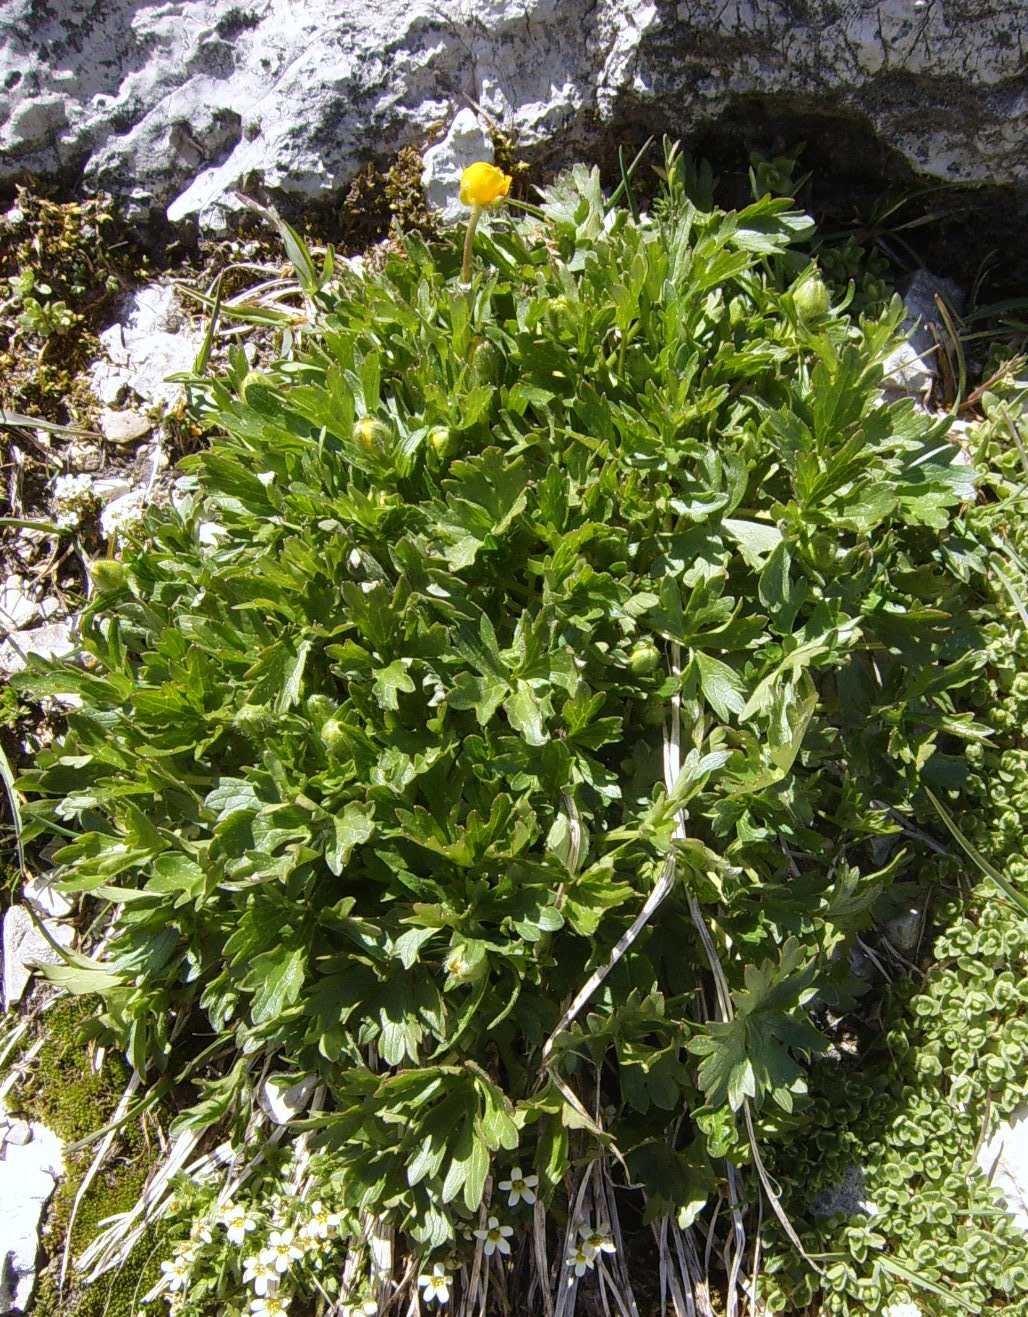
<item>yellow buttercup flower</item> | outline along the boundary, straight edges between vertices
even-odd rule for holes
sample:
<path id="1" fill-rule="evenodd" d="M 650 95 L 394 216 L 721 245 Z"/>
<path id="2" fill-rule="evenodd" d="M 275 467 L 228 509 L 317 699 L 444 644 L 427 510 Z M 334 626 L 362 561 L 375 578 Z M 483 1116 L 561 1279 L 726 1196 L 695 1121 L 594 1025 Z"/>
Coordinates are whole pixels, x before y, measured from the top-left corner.
<path id="1" fill-rule="evenodd" d="M 508 195 L 513 179 L 491 163 L 479 161 L 472 164 L 462 172 L 459 195 L 462 204 L 473 207 L 487 207 Z"/>

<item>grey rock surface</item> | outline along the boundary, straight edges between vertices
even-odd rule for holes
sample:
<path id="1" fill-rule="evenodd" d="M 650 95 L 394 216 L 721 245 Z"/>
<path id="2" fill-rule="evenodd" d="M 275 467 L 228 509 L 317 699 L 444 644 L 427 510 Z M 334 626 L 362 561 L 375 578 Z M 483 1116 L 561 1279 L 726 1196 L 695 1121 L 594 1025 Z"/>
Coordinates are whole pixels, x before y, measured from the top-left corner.
<path id="1" fill-rule="evenodd" d="M 486 128 L 472 110 L 466 109 L 457 114 L 443 141 L 427 150 L 424 155 L 422 183 L 429 206 L 438 211 L 444 221 L 453 222 L 466 217 L 469 211 L 459 202 L 459 182 L 463 170 L 476 161 L 493 162 L 494 149 Z"/>
<path id="2" fill-rule="evenodd" d="M 811 1210 L 816 1217 L 841 1215 L 852 1217 L 859 1215 L 873 1217 L 879 1214 L 878 1206 L 868 1200 L 865 1172 L 861 1167 L 854 1165 L 847 1169 L 838 1183 L 820 1192 L 811 1203 Z"/>
<path id="3" fill-rule="evenodd" d="M 976 1159 L 979 1167 L 999 1194 L 1006 1209 L 1018 1229 L 1028 1233 L 1028 1104 L 1022 1104 L 1013 1112 L 1008 1120 L 1003 1121 L 978 1150 Z"/>
<path id="4" fill-rule="evenodd" d="M 182 396 L 182 385 L 166 382 L 169 375 L 191 371 L 200 347 L 203 334 L 192 326 L 181 308 L 174 287 L 152 283 L 132 292 L 122 310 L 120 320 L 103 331 L 99 337 L 104 354 L 92 364 L 91 387 L 103 403 L 111 404 L 134 394 L 143 404 L 168 409 Z M 152 427 L 140 417 L 134 435 L 125 434 L 125 422 L 132 419 L 132 411 L 117 413 L 109 409 L 104 415 L 108 426 L 116 415 L 122 428 L 116 441 L 123 442 L 139 437 Z"/>
<path id="5" fill-rule="evenodd" d="M 71 618 L 47 623 L 30 629 L 10 632 L 6 634 L 0 633 L 0 676 L 7 676 L 25 669 L 27 656 L 33 654 L 46 658 L 62 658 L 75 653 L 77 646 L 74 638 L 75 618 Z"/>
<path id="6" fill-rule="evenodd" d="M 27 910 L 22 906 L 13 904 L 4 913 L 2 931 L 2 975 L 3 1005 L 5 1011 L 20 1001 L 31 978 L 35 964 L 59 964 L 60 956 L 39 929 Z M 74 939 L 74 928 L 55 919 L 45 919 L 38 917 L 56 943 L 68 947 Z"/>
<path id="7" fill-rule="evenodd" d="M 372 0 L 357 6 L 326 0 L 44 0 L 0 0 L 0 179 L 29 172 L 64 175 L 119 194 L 139 211 L 198 217 L 213 227 L 237 188 L 264 187 L 273 195 L 299 202 L 335 196 L 369 156 L 383 160 L 471 105 L 520 143 L 562 163 L 628 123 L 688 138 L 725 116 L 744 110 L 762 119 L 789 113 L 863 125 L 867 138 L 897 151 L 918 173 L 953 180 L 1028 185 L 1028 73 L 1028 7 L 1020 0 L 839 0 L 830 6 L 814 0 L 519 0 Z"/>
<path id="8" fill-rule="evenodd" d="M 63 1170 L 63 1144 L 57 1135 L 40 1123 L 12 1119 L 0 1112 L 0 1294 L 0 1314 L 28 1312 L 30 1308 L 39 1248 L 39 1230 L 44 1209 Z"/>

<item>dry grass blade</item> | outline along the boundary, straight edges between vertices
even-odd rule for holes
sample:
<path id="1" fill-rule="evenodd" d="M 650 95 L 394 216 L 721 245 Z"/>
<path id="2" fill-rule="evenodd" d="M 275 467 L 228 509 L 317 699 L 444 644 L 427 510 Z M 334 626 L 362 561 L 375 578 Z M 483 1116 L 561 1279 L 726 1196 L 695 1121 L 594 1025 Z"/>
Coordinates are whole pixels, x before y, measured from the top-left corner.
<path id="1" fill-rule="evenodd" d="M 52 433 L 76 437 L 101 438 L 99 432 L 87 428 L 61 424 L 49 421 L 0 408 L 0 428 L 24 429 L 29 431 L 42 430 Z"/>
<path id="2" fill-rule="evenodd" d="M 63 1291 L 71 1256 L 71 1244 L 73 1231 L 81 1202 L 104 1162 L 115 1140 L 118 1124 L 125 1116 L 132 1098 L 141 1083 L 138 1073 L 133 1072 L 115 1110 L 112 1120 L 113 1126 L 104 1138 L 82 1180 L 73 1201 L 66 1230 L 66 1234 L 58 1285 L 59 1293 Z"/>
<path id="3" fill-rule="evenodd" d="M 738 1281 L 745 1252 L 746 1237 L 736 1168 L 729 1162 L 727 1170 L 733 1230 L 734 1250 L 728 1267 L 727 1302 L 728 1317 L 736 1317 L 738 1310 Z M 709 929 L 697 898 L 690 892 L 687 897 L 690 916 L 701 940 L 715 986 L 719 1019 L 726 1022 L 733 1018 L 733 1007 L 729 986 Z M 664 761 L 666 789 L 670 795 L 681 768 L 681 696 L 677 693 L 672 697 L 670 728 L 665 731 Z M 671 674 L 676 678 L 681 676 L 681 646 L 674 642 L 671 648 Z M 674 836 L 683 840 L 686 836 L 684 813 L 678 812 Z"/>
<path id="4" fill-rule="evenodd" d="M 185 1168 L 202 1135 L 193 1131 L 186 1131 L 175 1139 L 164 1163 L 152 1177 L 134 1207 L 103 1222 L 107 1228 L 101 1231 L 85 1250 L 77 1263 L 77 1269 L 84 1274 L 85 1283 L 91 1283 L 110 1270 L 124 1262 L 148 1227 L 168 1210 L 167 1190 L 171 1180 Z"/>
<path id="5" fill-rule="evenodd" d="M 544 1317 L 554 1317 L 554 1303 L 550 1288 L 550 1274 L 546 1244 L 546 1212 L 543 1203 L 537 1198 L 533 1208 L 533 1246 L 537 1280 L 541 1291 Z"/>
<path id="6" fill-rule="evenodd" d="M 657 884 L 651 891 L 637 917 L 615 945 L 607 962 L 595 971 L 580 989 L 545 1043 L 542 1053 L 542 1066 L 547 1066 L 551 1058 L 552 1050 L 559 1035 L 565 1031 L 620 960 L 670 892 L 674 881 L 675 864 L 673 857 L 668 860 Z"/>
<path id="7" fill-rule="evenodd" d="M 572 1317 L 575 1311 L 578 1286 L 578 1278 L 573 1269 L 567 1266 L 567 1258 L 572 1254 L 582 1215 L 583 1207 L 597 1163 L 591 1160 L 584 1169 L 570 1210 L 560 1262 L 557 1269 L 557 1291 L 553 1317 Z"/>
<path id="8" fill-rule="evenodd" d="M 470 1278 L 461 1309 L 462 1317 L 472 1317 L 472 1311 L 478 1294 L 484 1254 L 484 1238 L 476 1236 L 476 1245 Z M 491 1199 L 492 1177 L 486 1177 L 482 1199 L 479 1210 L 478 1230 L 485 1231 L 488 1220 L 488 1209 Z M 488 1279 L 488 1263 L 484 1283 L 483 1282 L 480 1310 L 484 1317 L 485 1309 L 485 1301 Z"/>
<path id="9" fill-rule="evenodd" d="M 743 1105 L 743 1114 L 755 1167 L 766 1197 L 775 1215 L 790 1241 L 807 1264 L 820 1276 L 824 1277 L 824 1272 L 806 1251 L 787 1215 L 781 1205 L 780 1199 L 771 1182 L 760 1153 L 753 1124 L 750 1104 L 747 1100 Z"/>
<path id="10" fill-rule="evenodd" d="M 671 1220 L 670 1227 L 681 1274 L 689 1278 L 691 1285 L 691 1292 L 695 1302 L 697 1317 L 715 1317 L 709 1294 L 709 1287 L 703 1273 L 691 1232 L 683 1232 L 675 1220 Z"/>

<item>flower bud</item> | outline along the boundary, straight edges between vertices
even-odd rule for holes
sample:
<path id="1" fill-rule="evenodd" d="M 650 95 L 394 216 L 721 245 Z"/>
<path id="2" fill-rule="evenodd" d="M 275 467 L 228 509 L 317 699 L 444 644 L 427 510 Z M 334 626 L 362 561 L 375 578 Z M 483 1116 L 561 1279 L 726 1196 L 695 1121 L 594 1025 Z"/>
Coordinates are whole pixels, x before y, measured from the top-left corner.
<path id="1" fill-rule="evenodd" d="M 827 287 L 816 274 L 809 274 L 793 292 L 793 301 L 801 321 L 807 323 L 815 322 L 827 314 L 830 308 L 830 297 Z"/>
<path id="2" fill-rule="evenodd" d="M 122 562 L 112 559 L 97 559 L 90 564 L 89 573 L 94 589 L 99 593 L 110 593 L 125 586 L 127 574 L 125 566 Z"/>
<path id="3" fill-rule="evenodd" d="M 330 753 L 334 753 L 346 747 L 348 740 L 346 730 L 342 723 L 336 718 L 329 718 L 322 724 L 319 734 L 323 745 Z"/>
<path id="4" fill-rule="evenodd" d="M 658 649 L 651 642 L 641 642 L 634 647 L 629 656 L 629 668 L 634 675 L 643 676 L 653 673 L 659 666 L 661 659 Z"/>
<path id="5" fill-rule="evenodd" d="M 435 426 L 428 432 L 427 439 L 428 444 L 435 455 L 441 459 L 445 459 L 450 454 L 452 437 L 449 428 L 444 426 Z"/>
<path id="6" fill-rule="evenodd" d="M 246 703 L 239 708 L 233 718 L 233 724 L 236 729 L 245 734 L 250 735 L 264 730 L 270 725 L 270 717 L 266 706 Z"/>
<path id="7" fill-rule="evenodd" d="M 374 453 L 383 457 L 388 453 L 392 436 L 388 427 L 380 421 L 371 417 L 364 417 L 357 421 L 353 428 L 353 437 L 355 442 L 368 453 Z"/>

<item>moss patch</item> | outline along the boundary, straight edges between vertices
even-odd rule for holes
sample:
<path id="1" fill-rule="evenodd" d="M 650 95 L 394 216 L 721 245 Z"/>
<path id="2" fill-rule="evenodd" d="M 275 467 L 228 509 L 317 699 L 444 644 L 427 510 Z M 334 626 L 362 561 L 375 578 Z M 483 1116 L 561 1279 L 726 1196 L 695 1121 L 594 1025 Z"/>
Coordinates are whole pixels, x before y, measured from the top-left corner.
<path id="1" fill-rule="evenodd" d="M 95 1013 L 89 998 L 62 998 L 40 1016 L 35 1029 L 48 1039 L 13 1095 L 12 1106 L 24 1117 L 43 1122 L 69 1143 L 95 1132 L 111 1119 L 129 1078 L 129 1070 L 119 1055 L 108 1053 L 99 1072 L 94 1069 L 94 1050 L 86 1039 L 86 1026 Z M 59 1282 L 62 1258 L 76 1195 L 95 1154 L 95 1145 L 77 1153 L 66 1153 L 66 1173 L 49 1204 L 42 1239 L 45 1260 L 40 1270 L 32 1312 L 34 1317 L 130 1317 L 139 1311 L 139 1299 L 157 1280 L 166 1226 L 147 1233 L 124 1268 L 100 1279 L 94 1286 L 84 1287 L 71 1267 L 63 1291 Z M 73 1259 L 95 1238 L 104 1219 L 128 1210 L 137 1202 L 152 1167 L 154 1148 L 145 1125 L 140 1122 L 127 1124 L 79 1206 L 71 1234 Z"/>

